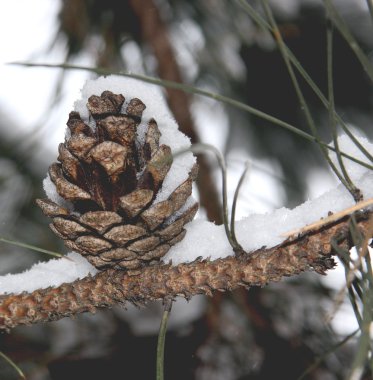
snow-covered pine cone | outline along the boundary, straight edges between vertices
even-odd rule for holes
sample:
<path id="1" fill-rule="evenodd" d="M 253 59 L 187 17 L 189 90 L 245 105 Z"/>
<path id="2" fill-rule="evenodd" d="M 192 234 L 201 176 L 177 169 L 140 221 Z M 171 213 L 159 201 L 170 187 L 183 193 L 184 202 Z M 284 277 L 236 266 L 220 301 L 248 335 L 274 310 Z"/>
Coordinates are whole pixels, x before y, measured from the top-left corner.
<path id="1" fill-rule="evenodd" d="M 50 226 L 53 232 L 64 240 L 66 246 L 84 256 L 96 267 L 100 269 L 109 268 L 133 270 L 140 268 L 144 265 L 157 262 L 167 253 L 171 246 L 183 239 L 185 235 L 184 225 L 192 220 L 198 208 L 196 203 L 182 212 L 179 211 L 185 204 L 191 194 L 192 182 L 196 177 L 197 167 L 192 168 L 187 179 L 176 188 L 166 200 L 154 204 L 155 199 L 172 164 L 170 146 L 158 144 L 161 134 L 154 119 L 149 120 L 144 142 L 138 141 L 137 130 L 145 105 L 141 100 L 134 98 L 129 101 L 124 114 L 121 111 L 126 98 L 106 90 L 99 96 L 92 95 L 88 100 L 87 107 L 96 124 L 95 131 L 83 122 L 78 112 L 71 112 L 67 124 L 70 134 L 59 147 L 58 163 L 53 163 L 49 169 L 49 176 L 60 196 L 71 204 L 72 208 L 64 207 L 47 199 L 38 199 L 37 203 L 45 215 L 52 218 L 53 222 Z"/>

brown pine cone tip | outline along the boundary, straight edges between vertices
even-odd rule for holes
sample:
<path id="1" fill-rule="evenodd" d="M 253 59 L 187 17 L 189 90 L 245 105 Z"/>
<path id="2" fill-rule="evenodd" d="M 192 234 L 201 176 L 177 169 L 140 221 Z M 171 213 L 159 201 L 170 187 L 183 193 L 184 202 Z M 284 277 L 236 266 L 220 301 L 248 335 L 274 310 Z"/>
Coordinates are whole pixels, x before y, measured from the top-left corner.
<path id="1" fill-rule="evenodd" d="M 174 190 L 166 200 L 156 203 L 154 201 L 172 164 L 171 151 L 170 146 L 158 144 L 161 134 L 154 118 L 149 121 L 143 142 L 138 141 L 137 130 L 145 105 L 141 100 L 134 98 L 130 100 L 124 113 L 120 112 L 126 98 L 105 90 L 100 96 L 91 95 L 86 106 L 97 125 L 94 131 L 83 121 L 78 112 L 71 112 L 67 124 L 71 134 L 59 146 L 58 163 L 53 163 L 49 169 L 49 177 L 55 185 L 58 194 L 73 205 L 71 211 L 47 199 L 38 199 L 37 203 L 45 215 L 53 219 L 50 227 L 55 234 L 64 240 L 66 246 L 86 257 L 89 262 L 99 269 L 110 268 L 132 270 L 136 270 L 145 265 L 157 263 L 167 253 L 171 246 L 182 240 L 186 232 L 183 226 L 192 220 L 198 208 L 197 202 L 189 208 L 184 205 L 192 192 L 192 183 L 197 173 L 197 166 L 193 167 L 187 179 Z"/>

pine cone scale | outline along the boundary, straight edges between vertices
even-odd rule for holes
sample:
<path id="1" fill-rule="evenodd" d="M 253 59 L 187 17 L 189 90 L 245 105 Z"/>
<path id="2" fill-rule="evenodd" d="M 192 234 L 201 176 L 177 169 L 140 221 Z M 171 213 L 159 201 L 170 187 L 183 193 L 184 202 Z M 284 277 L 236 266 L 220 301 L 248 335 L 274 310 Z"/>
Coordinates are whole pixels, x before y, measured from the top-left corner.
<path id="1" fill-rule="evenodd" d="M 103 252 L 100 256 L 100 258 L 108 262 L 110 262 L 113 260 L 131 260 L 136 259 L 138 255 L 134 252 L 125 248 L 117 248 L 115 249 L 110 250 Z"/>
<path id="2" fill-rule="evenodd" d="M 126 116 L 122 115 L 120 116 L 109 116 L 102 120 L 97 123 L 98 128 L 102 130 L 103 135 L 107 134 L 109 138 L 116 142 L 125 146 L 129 146 L 134 140 L 136 136 L 136 124 L 133 118 Z"/>
<path id="3" fill-rule="evenodd" d="M 92 137 L 93 133 L 89 126 L 83 122 L 83 121 L 80 117 L 79 113 L 72 111 L 74 112 L 70 112 L 69 117 L 67 123 L 67 125 L 70 131 L 71 135 L 80 134 L 78 133 L 83 133 L 84 135 Z"/>
<path id="4" fill-rule="evenodd" d="M 134 218 L 136 216 L 152 201 L 154 192 L 148 189 L 140 189 L 134 191 L 127 195 L 119 198 L 121 207 L 130 218 Z"/>
<path id="5" fill-rule="evenodd" d="M 79 183 L 79 184 L 84 186 L 84 181 L 82 184 L 78 179 L 83 178 L 84 174 L 82 169 L 79 163 L 79 160 L 74 156 L 70 152 L 63 144 L 59 144 L 59 154 L 58 159 L 62 164 L 62 169 L 65 174 L 74 181 Z"/>
<path id="6" fill-rule="evenodd" d="M 145 137 L 144 152 L 145 157 L 148 161 L 154 155 L 158 148 L 159 144 L 160 137 L 160 133 L 156 122 L 153 118 L 149 122 L 148 126 L 148 130 Z"/>
<path id="7" fill-rule="evenodd" d="M 69 151 L 74 156 L 78 159 L 85 161 L 90 162 L 90 159 L 88 158 L 88 154 L 93 147 L 97 144 L 97 140 L 95 138 L 87 136 L 82 133 L 77 134 L 73 134 L 66 144 L 66 147 Z"/>
<path id="8" fill-rule="evenodd" d="M 59 195 L 67 200 L 86 200 L 91 199 L 91 195 L 80 187 L 70 182 L 64 178 L 61 168 L 61 166 L 55 163 L 50 166 L 49 173 L 50 178 L 55 185 L 56 185 L 56 189 Z"/>
<path id="9" fill-rule="evenodd" d="M 76 238 L 83 234 L 89 233 L 91 231 L 86 228 L 73 220 L 59 217 L 57 217 L 53 219 L 53 224 L 55 228 L 56 229 L 63 235 L 70 238 Z"/>
<path id="10" fill-rule="evenodd" d="M 90 150 L 90 155 L 97 163 L 101 165 L 109 176 L 116 174 L 125 170 L 126 158 L 128 151 L 125 147 L 121 145 L 111 141 L 106 141 L 97 145 Z"/>
<path id="11" fill-rule="evenodd" d="M 169 217 L 171 216 L 173 211 L 171 202 L 167 200 L 158 203 L 144 211 L 141 215 L 141 218 L 146 224 L 150 230 L 154 230 L 157 227 Z"/>
<path id="12" fill-rule="evenodd" d="M 122 246 L 130 241 L 146 235 L 147 231 L 143 228 L 138 226 L 132 225 L 121 225 L 113 228 L 103 235 L 108 240 L 115 242 L 117 245 Z"/>
<path id="13" fill-rule="evenodd" d="M 198 210 L 198 206 L 199 205 L 195 204 L 172 223 L 164 228 L 165 229 L 162 229 L 157 232 L 157 236 L 166 241 L 171 239 L 175 236 L 180 233 L 184 225 L 192 220 Z"/>
<path id="14" fill-rule="evenodd" d="M 75 241 L 76 246 L 80 248 L 83 252 L 88 252 L 93 255 L 94 255 L 109 249 L 113 247 L 111 243 L 106 240 L 90 235 L 85 235 L 78 237 Z"/>
<path id="15" fill-rule="evenodd" d="M 127 246 L 128 251 L 129 250 L 140 254 L 152 250 L 158 246 L 161 242 L 160 238 L 156 236 L 152 236 L 139 240 L 138 240 L 134 242 Z"/>
<path id="16" fill-rule="evenodd" d="M 137 98 L 133 98 L 129 103 L 126 110 L 127 114 L 134 118 L 135 119 L 137 118 L 138 123 L 139 122 L 143 112 L 146 107 L 144 103 L 139 99 Z"/>
<path id="17" fill-rule="evenodd" d="M 108 228 L 120 223 L 124 220 L 120 215 L 114 212 L 106 211 L 91 211 L 93 212 L 88 212 L 82 215 L 79 219 L 80 223 L 88 226 L 94 229 L 102 235 Z"/>
<path id="18" fill-rule="evenodd" d="M 109 91 L 104 91 L 100 96 L 92 95 L 88 100 L 87 107 L 94 118 L 101 118 L 107 115 L 119 113 L 124 102 L 125 98 L 121 94 L 117 95 L 112 93 Z"/>
<path id="19" fill-rule="evenodd" d="M 192 192 L 192 179 L 190 178 L 183 183 L 170 195 L 169 200 L 172 205 L 173 212 L 177 211 L 178 210 L 184 205 L 186 201 L 190 196 Z"/>
<path id="20" fill-rule="evenodd" d="M 69 215 L 69 211 L 65 208 L 58 205 L 52 201 L 48 199 L 37 199 L 36 202 L 37 204 L 41 209 L 44 214 L 49 217 L 54 217 L 64 215 Z"/>

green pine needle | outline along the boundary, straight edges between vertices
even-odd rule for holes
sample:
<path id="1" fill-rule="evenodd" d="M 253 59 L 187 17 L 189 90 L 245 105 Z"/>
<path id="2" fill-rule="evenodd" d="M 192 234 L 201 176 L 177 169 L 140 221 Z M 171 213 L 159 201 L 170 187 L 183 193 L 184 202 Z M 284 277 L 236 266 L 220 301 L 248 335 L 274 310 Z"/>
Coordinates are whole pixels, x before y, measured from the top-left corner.
<path id="1" fill-rule="evenodd" d="M 59 253 L 44 249 L 40 248 L 39 247 L 24 243 L 3 238 L 0 237 L 0 242 L 2 242 L 6 243 L 25 248 L 38 252 L 44 253 L 48 255 L 60 258 L 61 258 L 72 260 L 67 257 L 66 256 Z"/>
<path id="2" fill-rule="evenodd" d="M 11 367 L 13 367 L 16 372 L 17 372 L 21 379 L 26 380 L 26 377 L 20 368 L 6 355 L 2 352 L 0 350 L 0 357 L 4 359 Z"/>

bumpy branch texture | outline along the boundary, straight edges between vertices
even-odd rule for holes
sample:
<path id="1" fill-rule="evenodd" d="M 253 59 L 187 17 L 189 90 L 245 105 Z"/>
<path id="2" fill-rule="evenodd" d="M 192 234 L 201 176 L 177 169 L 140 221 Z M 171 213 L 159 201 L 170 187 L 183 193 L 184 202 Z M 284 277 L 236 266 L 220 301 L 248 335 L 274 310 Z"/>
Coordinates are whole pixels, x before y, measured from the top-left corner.
<path id="1" fill-rule="evenodd" d="M 345 218 L 333 224 L 269 249 L 263 249 L 238 257 L 230 257 L 213 261 L 200 261 L 176 266 L 164 265 L 151 266 L 143 269 L 139 275 L 130 276 L 124 271 L 108 270 L 100 272 L 95 276 L 86 278 L 54 288 L 44 289 L 18 295 L 0 295 L 0 329 L 9 329 L 19 325 L 50 321 L 84 312 L 94 312 L 96 308 L 103 308 L 127 302 L 141 304 L 151 300 L 171 298 L 178 296 L 189 298 L 197 294 L 211 295 L 214 290 L 225 291 L 232 290 L 238 287 L 263 286 L 272 281 L 280 281 L 282 277 L 296 275 L 304 271 L 313 270 L 320 274 L 334 267 L 333 252 L 331 240 L 335 239 L 342 248 L 350 248 L 353 244 L 350 239 L 349 220 Z M 360 216 L 358 226 L 365 235 L 369 224 L 367 214 Z"/>

